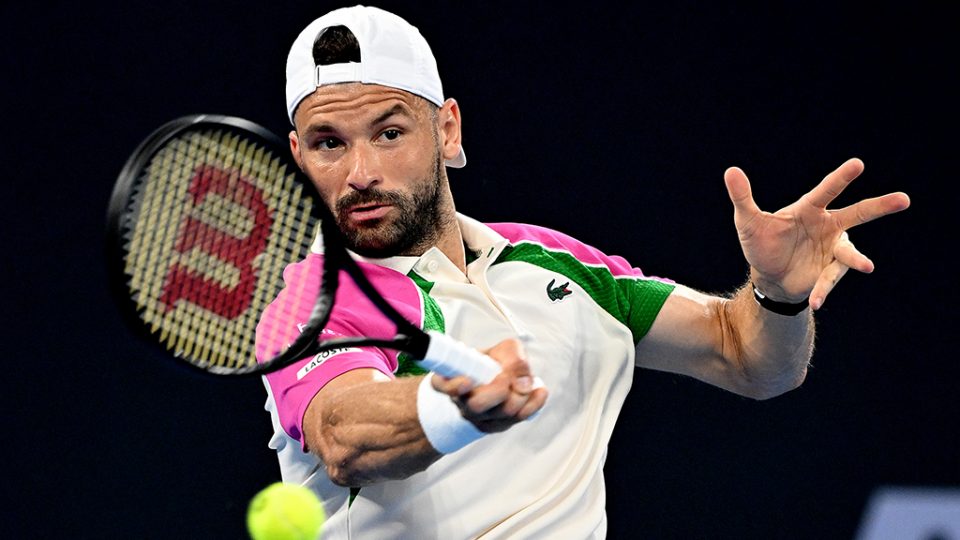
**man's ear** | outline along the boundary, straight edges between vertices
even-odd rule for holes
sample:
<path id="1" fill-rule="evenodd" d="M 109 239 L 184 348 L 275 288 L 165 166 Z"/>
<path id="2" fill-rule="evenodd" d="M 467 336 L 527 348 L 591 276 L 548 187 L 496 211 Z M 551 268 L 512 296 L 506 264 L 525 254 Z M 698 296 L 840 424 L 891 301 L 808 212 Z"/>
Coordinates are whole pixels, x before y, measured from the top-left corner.
<path id="1" fill-rule="evenodd" d="M 442 152 L 444 160 L 450 160 L 454 158 L 459 154 L 461 145 L 461 117 L 459 107 L 456 101 L 452 98 L 448 98 L 438 112 L 439 133 L 441 138 Z"/>
<path id="2" fill-rule="evenodd" d="M 302 157 L 299 150 L 299 140 L 297 134 L 295 130 L 291 130 L 288 137 L 289 139 L 291 153 L 299 168 L 303 171 L 304 167 L 303 168 Z"/>

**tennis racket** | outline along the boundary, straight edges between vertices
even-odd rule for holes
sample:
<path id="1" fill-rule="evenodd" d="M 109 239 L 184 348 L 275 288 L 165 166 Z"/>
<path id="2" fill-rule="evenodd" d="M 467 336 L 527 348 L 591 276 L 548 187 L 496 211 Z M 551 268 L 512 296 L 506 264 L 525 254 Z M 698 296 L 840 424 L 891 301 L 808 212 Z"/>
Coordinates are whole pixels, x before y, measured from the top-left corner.
<path id="1" fill-rule="evenodd" d="M 348 253 L 332 216 L 294 160 L 286 143 L 266 129 L 247 120 L 229 116 L 197 115 L 176 119 L 155 130 L 133 152 L 116 181 L 108 210 L 108 255 L 115 295 L 136 332 L 173 356 L 206 373 L 229 376 L 262 375 L 323 352 L 362 346 L 385 347 L 408 353 L 422 368 L 447 376 L 466 375 L 478 384 L 490 382 L 500 371 L 498 362 L 441 333 L 422 330 L 407 320 L 380 295 Z M 331 339 L 320 336 L 330 316 L 342 270 L 396 327 L 395 337 L 350 336 Z M 306 257 L 316 239 L 323 244 L 322 274 L 301 290 L 288 291 L 290 312 L 271 318 L 290 323 L 276 330 L 277 344 L 257 361 L 254 341 L 261 313 L 283 289 L 283 268 Z M 288 338 L 292 324 L 299 328 L 298 335 Z M 274 330 L 261 328 L 261 333 L 269 337 Z M 293 322 L 308 317 L 306 324 Z"/>

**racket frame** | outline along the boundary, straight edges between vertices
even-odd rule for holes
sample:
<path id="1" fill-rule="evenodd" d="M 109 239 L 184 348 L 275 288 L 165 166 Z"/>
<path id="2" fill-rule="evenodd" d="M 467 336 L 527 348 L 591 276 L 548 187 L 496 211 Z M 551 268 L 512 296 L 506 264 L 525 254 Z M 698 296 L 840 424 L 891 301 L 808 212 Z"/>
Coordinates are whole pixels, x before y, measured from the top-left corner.
<path id="1" fill-rule="evenodd" d="M 314 201 L 312 213 L 319 223 L 324 245 L 321 287 L 309 319 L 294 342 L 278 355 L 264 362 L 250 363 L 238 368 L 211 364 L 201 365 L 173 352 L 160 341 L 141 316 L 142 310 L 131 297 L 128 285 L 130 278 L 126 272 L 126 236 L 137 219 L 141 206 L 139 201 L 131 201 L 135 184 L 159 149 L 186 130 L 209 124 L 210 128 L 225 127 L 250 132 L 276 146 L 276 152 L 282 152 L 284 142 L 270 131 L 255 123 L 241 118 L 223 115 L 199 114 L 185 116 L 169 121 L 156 129 L 138 145 L 121 170 L 111 195 L 107 213 L 106 254 L 110 286 L 123 319 L 136 335 L 199 372 L 219 376 L 261 376 L 288 366 L 298 361 L 325 351 L 349 347 L 370 346 L 404 351 L 419 359 L 424 358 L 430 343 L 430 336 L 408 321 L 383 298 L 347 251 L 334 218 L 309 179 L 300 170 L 295 170 L 306 192 Z M 395 338 L 348 337 L 318 340 L 320 333 L 329 321 L 340 277 L 339 270 L 344 270 L 367 297 L 398 328 Z M 132 203 L 134 212 L 129 212 Z"/>

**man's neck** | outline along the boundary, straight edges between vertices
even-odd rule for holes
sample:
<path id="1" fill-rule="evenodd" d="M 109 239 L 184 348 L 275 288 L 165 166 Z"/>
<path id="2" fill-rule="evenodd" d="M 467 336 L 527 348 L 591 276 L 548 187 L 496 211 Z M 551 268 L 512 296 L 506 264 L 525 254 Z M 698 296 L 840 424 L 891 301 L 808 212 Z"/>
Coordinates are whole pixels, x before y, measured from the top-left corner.
<path id="1" fill-rule="evenodd" d="M 437 243 L 436 247 L 463 273 L 466 274 L 466 258 L 463 238 L 459 222 L 454 218 L 452 225 L 448 227 Z"/>

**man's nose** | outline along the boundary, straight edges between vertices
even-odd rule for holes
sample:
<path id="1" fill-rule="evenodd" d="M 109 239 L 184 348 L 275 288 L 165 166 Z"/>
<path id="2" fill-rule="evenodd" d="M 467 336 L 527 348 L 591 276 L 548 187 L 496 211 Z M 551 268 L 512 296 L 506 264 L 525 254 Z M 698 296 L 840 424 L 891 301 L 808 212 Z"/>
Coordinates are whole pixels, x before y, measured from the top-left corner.
<path id="1" fill-rule="evenodd" d="M 347 180 L 350 187 L 356 190 L 365 190 L 370 188 L 381 182 L 380 163 L 379 157 L 375 149 L 366 144 L 360 144 L 352 147 L 349 152 L 349 168 Z"/>

